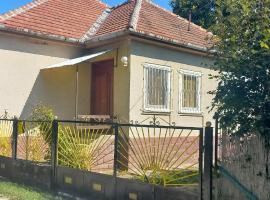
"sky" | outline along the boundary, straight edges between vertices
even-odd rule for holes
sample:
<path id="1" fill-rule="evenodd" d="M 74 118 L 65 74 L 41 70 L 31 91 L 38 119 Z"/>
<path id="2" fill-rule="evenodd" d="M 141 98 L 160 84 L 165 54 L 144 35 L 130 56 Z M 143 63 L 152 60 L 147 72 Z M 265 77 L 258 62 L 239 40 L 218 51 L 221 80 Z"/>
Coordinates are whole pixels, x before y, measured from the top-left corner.
<path id="1" fill-rule="evenodd" d="M 0 0 L 0 14 L 2 14 L 8 11 L 19 7 L 27 3 L 31 2 L 31 0 Z M 167 9 L 167 10 L 171 10 L 170 6 L 169 5 L 169 0 L 153 0 L 153 2 Z M 101 0 L 105 3 L 111 6 L 117 5 L 127 0 Z"/>

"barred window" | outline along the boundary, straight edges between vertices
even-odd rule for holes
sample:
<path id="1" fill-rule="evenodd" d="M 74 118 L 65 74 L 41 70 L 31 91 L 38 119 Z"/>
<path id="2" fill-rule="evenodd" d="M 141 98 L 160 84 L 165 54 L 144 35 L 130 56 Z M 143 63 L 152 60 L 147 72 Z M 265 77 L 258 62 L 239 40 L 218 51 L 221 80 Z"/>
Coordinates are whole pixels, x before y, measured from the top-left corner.
<path id="1" fill-rule="evenodd" d="M 170 81 L 171 71 L 170 67 L 157 65 L 149 64 L 145 64 L 144 67 L 144 110 L 148 111 L 169 112 L 170 110 Z"/>
<path id="2" fill-rule="evenodd" d="M 180 112 L 185 113 L 198 113 L 200 112 L 201 94 L 201 73 L 183 70 L 182 70 L 180 71 L 179 72 L 179 93 L 180 99 L 179 104 L 180 108 Z"/>

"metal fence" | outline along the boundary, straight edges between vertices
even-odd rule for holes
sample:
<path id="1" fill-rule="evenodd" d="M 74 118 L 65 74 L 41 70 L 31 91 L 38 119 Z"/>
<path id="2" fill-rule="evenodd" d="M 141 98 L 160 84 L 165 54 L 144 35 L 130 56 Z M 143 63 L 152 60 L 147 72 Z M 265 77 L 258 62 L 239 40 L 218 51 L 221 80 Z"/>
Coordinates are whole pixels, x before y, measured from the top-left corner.
<path id="1" fill-rule="evenodd" d="M 29 162 L 34 163 L 34 171 L 40 171 L 35 168 L 36 164 L 49 167 L 51 172 L 50 179 L 50 188 L 73 189 L 79 193 L 84 187 L 87 194 L 88 188 L 91 183 L 92 193 L 99 192 L 113 196 L 123 194 L 119 199 L 139 199 L 138 195 L 144 191 L 155 199 L 159 199 L 157 193 L 166 188 L 175 188 L 180 190 L 172 189 L 177 197 L 177 191 L 187 198 L 194 199 L 212 199 L 212 156 L 213 130 L 209 123 L 206 128 L 198 127 L 180 127 L 173 124 L 164 125 L 154 122 L 148 125 L 135 123 L 126 124 L 102 122 L 56 120 L 48 122 L 17 120 L 5 120 L 0 120 L 0 134 L 1 140 L 7 138 L 8 145 L 0 145 L 1 156 L 10 157 L 14 160 L 24 161 L 23 166 Z M 142 191 L 132 192 L 126 196 L 127 187 L 134 187 L 135 182 Z M 16 171 L 26 168 L 18 165 Z M 139 186 L 138 183 L 149 184 Z M 29 180 L 32 175 L 29 173 Z M 109 187 L 114 189 L 105 189 Z M 33 177 L 38 177 L 40 174 Z"/>

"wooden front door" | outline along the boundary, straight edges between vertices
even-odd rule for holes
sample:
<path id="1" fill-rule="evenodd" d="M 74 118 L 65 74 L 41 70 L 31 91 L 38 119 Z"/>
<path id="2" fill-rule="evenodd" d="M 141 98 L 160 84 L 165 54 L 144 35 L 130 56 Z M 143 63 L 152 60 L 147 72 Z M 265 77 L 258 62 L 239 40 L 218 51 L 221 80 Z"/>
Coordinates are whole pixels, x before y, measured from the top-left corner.
<path id="1" fill-rule="evenodd" d="M 92 68 L 92 77 L 91 98 L 91 114 L 94 115 L 108 115 L 112 116 L 113 112 L 113 64 L 114 64 L 113 60 L 108 60 L 110 61 L 104 61 L 93 63 Z"/>

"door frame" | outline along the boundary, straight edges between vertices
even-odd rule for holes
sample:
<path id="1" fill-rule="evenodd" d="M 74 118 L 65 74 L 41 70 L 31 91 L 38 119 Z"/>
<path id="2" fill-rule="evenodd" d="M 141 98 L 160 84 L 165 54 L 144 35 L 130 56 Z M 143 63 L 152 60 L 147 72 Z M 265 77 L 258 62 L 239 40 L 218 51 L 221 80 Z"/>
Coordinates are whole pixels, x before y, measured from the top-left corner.
<path id="1" fill-rule="evenodd" d="M 93 82 L 94 78 L 93 67 L 94 69 L 95 65 L 101 64 L 106 62 L 110 62 L 112 63 L 111 70 L 112 68 L 111 85 L 110 103 L 110 114 L 109 112 L 110 117 L 113 117 L 114 111 L 114 59 L 112 58 L 103 60 L 99 61 L 93 62 L 91 64 L 91 79 L 90 96 L 91 94 L 90 100 L 91 98 L 90 105 L 90 114 L 92 114 L 93 108 L 95 106 L 93 102 L 94 102 L 93 98 L 95 97 L 92 95 L 94 90 L 94 86 Z"/>

